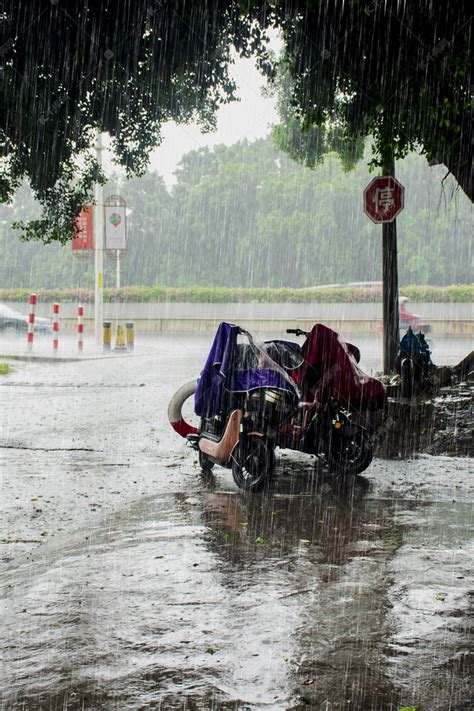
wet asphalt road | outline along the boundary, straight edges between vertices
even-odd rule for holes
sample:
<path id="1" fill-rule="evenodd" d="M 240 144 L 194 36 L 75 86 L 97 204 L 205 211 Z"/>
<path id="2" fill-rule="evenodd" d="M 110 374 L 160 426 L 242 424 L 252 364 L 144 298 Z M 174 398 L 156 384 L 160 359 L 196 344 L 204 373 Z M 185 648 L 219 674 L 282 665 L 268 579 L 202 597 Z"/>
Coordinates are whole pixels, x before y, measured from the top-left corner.
<path id="1" fill-rule="evenodd" d="M 15 372 L 0 381 L 2 408 L 0 454 L 2 458 L 1 589 L 2 606 L 0 691 L 1 709 L 396 709 L 413 706 L 419 711 L 471 709 L 474 705 L 470 684 L 472 600 L 472 459 L 423 456 L 411 461 L 375 461 L 363 476 L 341 488 L 328 476 L 314 469 L 314 461 L 285 451 L 278 455 L 278 481 L 272 494 L 246 496 L 234 486 L 230 473 L 220 468 L 206 478 L 200 472 L 194 455 L 168 426 L 165 413 L 171 393 L 201 369 L 209 340 L 180 336 L 138 346 L 136 355 L 72 363 L 15 363 Z"/>

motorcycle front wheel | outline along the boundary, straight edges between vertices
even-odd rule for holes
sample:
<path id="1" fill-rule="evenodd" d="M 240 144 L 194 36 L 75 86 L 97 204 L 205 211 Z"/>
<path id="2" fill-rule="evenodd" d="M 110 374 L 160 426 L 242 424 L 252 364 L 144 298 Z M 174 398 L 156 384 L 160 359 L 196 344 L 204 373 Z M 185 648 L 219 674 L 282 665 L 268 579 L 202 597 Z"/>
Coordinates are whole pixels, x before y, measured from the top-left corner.
<path id="1" fill-rule="evenodd" d="M 232 455 L 232 474 L 235 482 L 238 487 L 246 491 L 250 491 L 254 492 L 259 491 L 269 484 L 273 477 L 275 468 L 275 462 L 274 445 L 265 438 L 254 435 L 241 435 L 240 439 Z"/>
<path id="2" fill-rule="evenodd" d="M 411 358 L 403 358 L 401 365 L 401 380 L 400 391 L 401 397 L 407 398 L 411 398 L 414 392 L 415 370 L 414 364 Z"/>
<path id="3" fill-rule="evenodd" d="M 330 470 L 337 474 L 352 475 L 356 475 L 366 470 L 372 461 L 373 453 L 373 448 L 371 443 L 365 430 L 352 427 L 346 430 L 336 442 L 332 441 L 332 445 L 327 453 L 327 463 Z"/>
<path id="4" fill-rule="evenodd" d="M 211 472 L 214 467 L 214 462 L 209 458 L 210 457 L 199 449 L 198 456 L 199 460 L 199 464 L 203 472 Z"/>

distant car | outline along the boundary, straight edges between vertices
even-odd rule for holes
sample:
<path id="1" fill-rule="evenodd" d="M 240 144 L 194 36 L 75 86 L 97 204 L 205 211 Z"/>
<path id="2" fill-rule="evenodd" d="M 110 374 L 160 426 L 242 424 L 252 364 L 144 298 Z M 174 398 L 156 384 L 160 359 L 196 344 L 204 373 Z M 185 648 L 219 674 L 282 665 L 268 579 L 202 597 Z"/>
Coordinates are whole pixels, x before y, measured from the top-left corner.
<path id="1" fill-rule="evenodd" d="M 0 332 L 26 333 L 28 329 L 28 317 L 4 304 L 0 304 Z M 49 334 L 53 332 L 52 320 L 41 317 L 35 317 L 35 333 L 42 334 Z"/>

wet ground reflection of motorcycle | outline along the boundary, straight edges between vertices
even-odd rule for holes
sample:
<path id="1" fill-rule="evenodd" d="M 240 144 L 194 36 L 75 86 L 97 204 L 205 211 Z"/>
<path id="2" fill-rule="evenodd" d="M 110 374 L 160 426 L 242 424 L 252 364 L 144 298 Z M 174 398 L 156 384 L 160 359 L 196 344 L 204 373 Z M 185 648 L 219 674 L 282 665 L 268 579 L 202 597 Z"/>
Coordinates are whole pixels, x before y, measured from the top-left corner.
<path id="1" fill-rule="evenodd" d="M 254 626 L 259 624 L 260 610 L 274 603 L 274 626 L 285 630 L 289 640 L 280 649 L 286 664 L 293 701 L 321 708 L 343 709 L 349 702 L 354 709 L 396 708 L 397 692 L 388 680 L 382 646 L 388 627 L 386 614 L 389 604 L 385 594 L 389 584 L 384 564 L 401 543 L 401 530 L 393 521 L 391 507 L 365 498 L 367 481 L 359 477 L 348 491 L 334 493 L 331 480 L 318 482 L 316 489 L 293 495 L 279 494 L 256 497 L 209 491 L 202 500 L 205 520 L 209 528 L 209 546 L 224 560 L 223 583 L 235 590 L 243 577 L 249 580 L 247 596 L 253 591 L 260 597 L 260 605 L 249 610 L 248 635 L 252 636 Z M 236 596 L 236 615 L 240 605 Z"/>

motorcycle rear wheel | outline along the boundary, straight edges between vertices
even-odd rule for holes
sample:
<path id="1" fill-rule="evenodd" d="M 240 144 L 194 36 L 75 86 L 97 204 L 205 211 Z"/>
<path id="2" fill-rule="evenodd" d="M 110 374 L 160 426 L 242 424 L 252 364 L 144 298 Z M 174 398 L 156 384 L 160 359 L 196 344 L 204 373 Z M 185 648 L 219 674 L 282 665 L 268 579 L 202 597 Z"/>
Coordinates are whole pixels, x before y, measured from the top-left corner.
<path id="1" fill-rule="evenodd" d="M 337 446 L 333 446 L 329 449 L 326 459 L 330 470 L 336 474 L 351 475 L 357 475 L 366 470 L 372 461 L 373 455 L 373 449 L 365 431 L 360 429 L 346 436 L 343 436 Z"/>
<path id="2" fill-rule="evenodd" d="M 275 468 L 275 457 L 273 444 L 266 439 L 255 435 L 242 435 L 232 455 L 232 466 L 231 464 L 233 478 L 237 486 L 243 490 L 255 492 L 261 490 L 270 483 L 273 477 Z"/>

